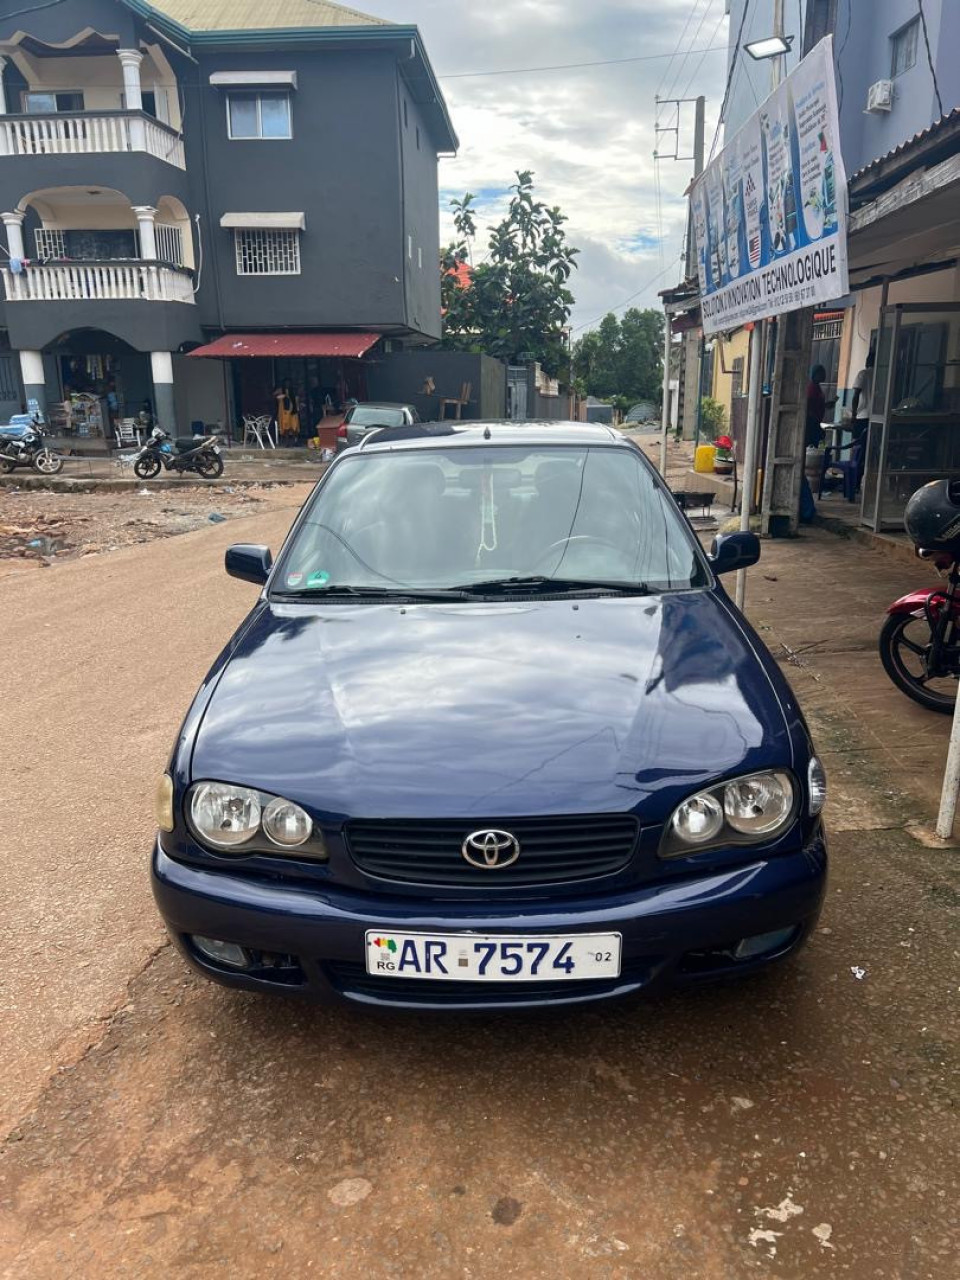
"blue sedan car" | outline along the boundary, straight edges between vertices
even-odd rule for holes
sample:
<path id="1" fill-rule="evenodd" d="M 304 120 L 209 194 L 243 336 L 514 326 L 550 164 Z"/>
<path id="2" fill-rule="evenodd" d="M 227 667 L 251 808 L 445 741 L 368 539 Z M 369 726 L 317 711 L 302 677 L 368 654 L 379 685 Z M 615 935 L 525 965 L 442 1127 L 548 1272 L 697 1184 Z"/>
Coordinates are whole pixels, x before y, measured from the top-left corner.
<path id="1" fill-rule="evenodd" d="M 450 423 L 383 430 L 337 458 L 306 502 L 275 561 L 266 547 L 239 545 L 227 550 L 226 571 L 262 587 L 257 602 L 207 676 L 184 722 L 158 797 L 159 832 L 152 858 L 152 888 L 171 935 L 191 965 L 226 985 L 390 1007 L 464 1009 L 571 1005 L 753 971 L 800 948 L 817 919 L 825 886 L 824 776 L 793 694 L 759 638 L 732 604 L 718 577 L 756 562 L 760 546 L 752 533 L 718 538 L 707 557 L 659 476 L 633 444 L 606 426 Z"/>

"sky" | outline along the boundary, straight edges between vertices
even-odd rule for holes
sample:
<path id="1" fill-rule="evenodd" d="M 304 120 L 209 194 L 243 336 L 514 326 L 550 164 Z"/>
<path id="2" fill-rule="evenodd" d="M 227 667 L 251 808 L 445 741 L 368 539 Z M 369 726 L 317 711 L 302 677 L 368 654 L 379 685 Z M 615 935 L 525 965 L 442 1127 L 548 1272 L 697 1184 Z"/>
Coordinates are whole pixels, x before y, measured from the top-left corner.
<path id="1" fill-rule="evenodd" d="M 606 312 L 632 306 L 659 306 L 657 291 L 678 281 L 686 214 L 685 190 L 692 176 L 692 160 L 667 158 L 692 156 L 693 103 L 680 108 L 680 134 L 656 134 L 656 98 L 705 95 L 709 154 L 726 79 L 727 20 L 724 0 L 352 0 L 354 7 L 377 17 L 418 25 L 461 143 L 457 158 L 440 161 L 441 240 L 450 241 L 453 231 L 448 211 L 450 198 L 473 191 L 478 217 L 476 259 L 481 261 L 486 245 L 485 229 L 503 213 L 506 191 L 517 170 L 532 169 L 538 197 L 567 214 L 567 240 L 581 251 L 571 287 L 576 299 L 571 321 L 576 336 L 595 326 Z M 537 71 L 521 69 L 606 61 L 609 65 Z M 660 107 L 660 125 L 676 125 L 678 108 Z M 497 70 L 508 74 L 467 75 Z"/>

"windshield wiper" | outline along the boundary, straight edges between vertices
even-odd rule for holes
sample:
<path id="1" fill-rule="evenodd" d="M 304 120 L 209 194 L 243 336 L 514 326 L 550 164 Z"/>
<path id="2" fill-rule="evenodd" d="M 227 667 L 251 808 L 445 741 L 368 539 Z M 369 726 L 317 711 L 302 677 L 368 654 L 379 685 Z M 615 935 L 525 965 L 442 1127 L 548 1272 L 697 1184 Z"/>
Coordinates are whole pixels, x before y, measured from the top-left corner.
<path id="1" fill-rule="evenodd" d="M 286 600 L 329 598 L 341 598 L 398 599 L 432 601 L 462 600 L 469 598 L 467 592 L 459 588 L 450 589 L 405 587 L 400 584 L 393 586 L 358 586 L 350 584 L 332 584 L 315 586 L 292 591 L 278 591 L 271 594 L 276 598 Z"/>
<path id="2" fill-rule="evenodd" d="M 572 579 L 535 575 L 512 576 L 463 584 L 459 584 L 459 591 L 471 594 L 483 594 L 502 591 L 511 592 L 542 591 L 546 593 L 562 593 L 566 595 L 588 595 L 603 591 L 632 595 L 645 595 L 651 593 L 648 584 L 598 579 Z"/>

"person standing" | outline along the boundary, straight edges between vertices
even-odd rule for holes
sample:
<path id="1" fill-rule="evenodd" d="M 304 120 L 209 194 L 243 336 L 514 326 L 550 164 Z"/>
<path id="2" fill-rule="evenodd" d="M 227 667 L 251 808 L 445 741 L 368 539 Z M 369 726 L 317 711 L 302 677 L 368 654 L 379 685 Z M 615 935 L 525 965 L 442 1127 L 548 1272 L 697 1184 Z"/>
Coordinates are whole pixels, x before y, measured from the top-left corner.
<path id="1" fill-rule="evenodd" d="M 823 439 L 823 429 L 822 424 L 827 405 L 826 398 L 821 385 L 827 376 L 824 365 L 818 364 L 812 368 L 806 394 L 806 422 L 805 443 L 807 448 L 818 448 Z"/>
<path id="2" fill-rule="evenodd" d="M 853 444 L 861 443 L 865 438 L 872 409 L 874 378 L 875 353 L 872 348 L 867 355 L 865 365 L 855 378 L 852 402 L 852 418 Z"/>

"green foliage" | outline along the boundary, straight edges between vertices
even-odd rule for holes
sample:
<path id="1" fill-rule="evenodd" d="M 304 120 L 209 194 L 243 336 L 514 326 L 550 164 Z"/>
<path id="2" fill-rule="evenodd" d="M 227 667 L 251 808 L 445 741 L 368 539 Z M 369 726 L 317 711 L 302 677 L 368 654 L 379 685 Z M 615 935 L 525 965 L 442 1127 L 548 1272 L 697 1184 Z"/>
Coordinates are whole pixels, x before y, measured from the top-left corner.
<path id="1" fill-rule="evenodd" d="M 710 397 L 702 397 L 701 402 L 701 418 L 700 435 L 703 440 L 713 440 L 726 432 L 726 412 L 724 406 L 716 400 Z"/>
<path id="2" fill-rule="evenodd" d="M 626 401 L 624 408 L 628 409 L 639 399 L 659 401 L 662 393 L 663 314 L 656 310 L 631 308 L 619 320 L 613 312 L 605 316 L 597 329 L 589 332 L 573 346 L 573 368 L 578 388 L 583 393 L 606 399 L 619 397 Z"/>
<path id="3" fill-rule="evenodd" d="M 490 229 L 487 260 L 473 268 L 470 286 L 463 289 L 453 274 L 458 264 L 468 260 L 468 242 L 477 234 L 472 193 L 451 202 L 458 239 L 441 252 L 441 299 L 444 312 L 444 347 L 481 352 L 509 361 L 537 360 L 549 376 L 564 376 L 569 371 L 564 332 L 574 297 L 567 287 L 579 251 L 566 245 L 563 213 L 534 199 L 532 172 L 518 172 L 507 213 L 498 225 Z"/>

